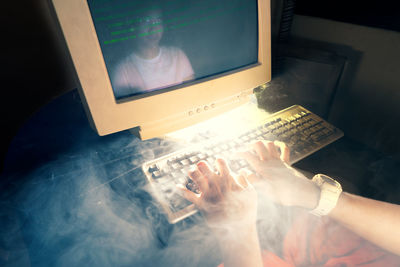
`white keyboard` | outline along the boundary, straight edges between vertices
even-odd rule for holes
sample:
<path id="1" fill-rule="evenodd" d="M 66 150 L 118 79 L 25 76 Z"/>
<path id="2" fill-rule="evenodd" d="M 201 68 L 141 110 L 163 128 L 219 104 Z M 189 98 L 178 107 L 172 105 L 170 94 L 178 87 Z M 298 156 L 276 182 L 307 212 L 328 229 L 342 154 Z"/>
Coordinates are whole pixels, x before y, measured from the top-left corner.
<path id="1" fill-rule="evenodd" d="M 260 125 L 233 138 L 226 140 L 208 140 L 200 145 L 193 146 L 147 162 L 143 164 L 142 168 L 148 180 L 152 187 L 154 196 L 160 203 L 166 213 L 170 223 L 175 223 L 197 212 L 196 207 L 188 201 L 182 197 L 179 191 L 176 187 L 177 184 L 183 184 L 189 189 L 198 193 L 198 188 L 188 176 L 188 171 L 200 161 L 203 160 L 209 162 L 210 166 L 213 166 L 217 155 L 221 156 L 227 160 L 230 167 L 233 172 L 237 172 L 242 168 L 249 168 L 245 160 L 232 157 L 238 149 L 242 149 L 249 143 L 259 140 L 277 140 L 285 142 L 289 146 L 291 153 L 291 159 L 290 163 L 292 164 L 319 150 L 343 136 L 343 132 L 301 106 L 295 105 L 271 115 Z"/>

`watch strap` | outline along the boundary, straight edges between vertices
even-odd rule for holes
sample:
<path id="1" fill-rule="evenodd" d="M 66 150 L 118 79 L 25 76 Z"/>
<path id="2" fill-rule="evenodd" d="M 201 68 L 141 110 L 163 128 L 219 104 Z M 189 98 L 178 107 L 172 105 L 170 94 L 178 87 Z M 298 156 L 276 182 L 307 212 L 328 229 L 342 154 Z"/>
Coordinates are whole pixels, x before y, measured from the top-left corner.
<path id="1" fill-rule="evenodd" d="M 342 190 L 340 183 L 328 176 L 322 174 L 318 174 L 313 177 L 312 181 L 320 188 L 320 198 L 318 204 L 316 208 L 310 211 L 310 213 L 319 216 L 324 216 L 330 213 L 336 205 Z"/>

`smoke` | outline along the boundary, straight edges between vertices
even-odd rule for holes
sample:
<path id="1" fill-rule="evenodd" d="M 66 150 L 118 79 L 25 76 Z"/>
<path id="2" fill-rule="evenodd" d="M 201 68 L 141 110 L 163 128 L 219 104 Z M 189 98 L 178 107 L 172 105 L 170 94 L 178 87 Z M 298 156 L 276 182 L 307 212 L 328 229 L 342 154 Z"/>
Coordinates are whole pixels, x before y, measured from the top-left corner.
<path id="1" fill-rule="evenodd" d="M 1 203 L 1 211 L 0 262 L 2 266 L 150 266 L 217 266 L 222 260 L 217 240 L 200 213 L 173 225 L 168 223 L 158 204 L 150 195 L 147 181 L 141 170 L 142 163 L 178 149 L 174 143 L 155 139 L 151 141 L 142 142 L 129 135 L 117 137 L 106 137 L 102 139 L 101 146 L 89 145 L 83 143 L 55 159 L 32 171 L 16 189 L 16 193 L 10 198 L 5 198 Z M 290 224 L 291 216 L 289 210 L 276 205 L 260 193 L 258 219 L 257 223 L 262 247 L 279 255 L 282 251 L 282 241 Z"/>
<path id="2" fill-rule="evenodd" d="M 134 198 L 131 202 L 112 191 L 110 184 L 101 186 L 102 170 L 96 169 L 88 160 L 81 160 L 82 168 L 78 171 L 66 176 L 40 180 L 36 179 L 35 183 L 28 186 L 22 191 L 20 197 L 24 199 L 21 206 L 22 212 L 25 216 L 25 226 L 22 230 L 27 238 L 27 244 L 33 267 L 37 265 L 46 266 L 80 266 L 84 265 L 103 266 L 109 266 L 117 262 L 121 266 L 130 264 L 134 256 L 138 262 L 143 261 L 141 250 L 151 249 L 151 231 L 145 225 L 143 217 Z M 140 240 L 140 246 L 136 244 L 131 240 Z"/>
<path id="3" fill-rule="evenodd" d="M 200 215 L 195 216 L 175 225 L 170 225 L 149 193 L 147 181 L 141 170 L 141 163 L 178 148 L 167 141 L 155 140 L 151 142 L 142 142 L 130 136 L 130 142 L 123 138 L 115 139 L 109 138 L 102 147 L 87 151 L 84 147 L 80 156 L 70 156 L 76 152 L 76 148 L 31 172 L 17 188 L 13 196 L 2 197 L 1 208 L 0 265 L 5 266 L 205 266 L 216 265 L 221 261 L 215 240 Z"/>

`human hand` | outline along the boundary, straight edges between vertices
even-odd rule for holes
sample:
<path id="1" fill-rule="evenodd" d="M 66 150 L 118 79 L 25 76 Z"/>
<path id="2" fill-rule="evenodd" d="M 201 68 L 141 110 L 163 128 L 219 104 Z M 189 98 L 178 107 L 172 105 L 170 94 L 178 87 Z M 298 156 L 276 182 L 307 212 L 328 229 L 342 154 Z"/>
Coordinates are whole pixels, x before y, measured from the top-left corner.
<path id="1" fill-rule="evenodd" d="M 289 148 L 282 142 L 262 141 L 258 141 L 251 146 L 255 153 L 248 152 L 240 153 L 248 162 L 256 172 L 256 174 L 252 174 L 247 177 L 250 182 L 256 186 L 260 187 L 261 191 L 277 203 L 286 206 L 297 206 L 305 208 L 312 209 L 316 207 L 319 199 L 320 192 L 317 186 L 312 183 L 308 178 L 288 165 L 289 161 Z"/>
<path id="2" fill-rule="evenodd" d="M 257 194 L 254 188 L 247 180 L 243 171 L 237 178 L 232 175 L 226 163 L 223 159 L 216 159 L 216 166 L 218 173 L 214 172 L 206 162 L 199 162 L 195 170 L 189 172 L 189 176 L 198 186 L 201 193 L 197 194 L 185 188 L 182 188 L 185 197 L 196 205 L 201 212 L 205 215 L 208 225 L 212 228 L 227 229 L 237 231 L 245 230 L 249 228 L 254 228 L 256 223 L 257 203 Z"/>

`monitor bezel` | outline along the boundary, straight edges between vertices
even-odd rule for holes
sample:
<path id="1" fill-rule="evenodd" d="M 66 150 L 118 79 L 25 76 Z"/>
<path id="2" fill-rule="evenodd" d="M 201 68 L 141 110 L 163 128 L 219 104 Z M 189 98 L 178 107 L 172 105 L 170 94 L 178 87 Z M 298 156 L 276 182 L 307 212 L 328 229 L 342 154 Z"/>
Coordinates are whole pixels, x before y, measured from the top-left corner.
<path id="1" fill-rule="evenodd" d="M 66 42 L 80 83 L 78 87 L 87 115 L 92 126 L 99 135 L 105 135 L 137 127 L 141 128 L 141 135 L 143 139 L 159 136 L 171 131 L 202 121 L 239 105 L 246 100 L 246 96 L 252 93 L 252 89 L 271 80 L 271 49 L 270 0 L 258 0 L 258 63 L 226 73 L 213 76 L 203 80 L 186 83 L 158 93 L 157 92 L 138 97 L 129 98 L 130 101 L 120 101 L 115 98 L 106 66 L 88 4 L 86 0 L 51 0 Z"/>

